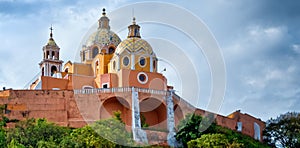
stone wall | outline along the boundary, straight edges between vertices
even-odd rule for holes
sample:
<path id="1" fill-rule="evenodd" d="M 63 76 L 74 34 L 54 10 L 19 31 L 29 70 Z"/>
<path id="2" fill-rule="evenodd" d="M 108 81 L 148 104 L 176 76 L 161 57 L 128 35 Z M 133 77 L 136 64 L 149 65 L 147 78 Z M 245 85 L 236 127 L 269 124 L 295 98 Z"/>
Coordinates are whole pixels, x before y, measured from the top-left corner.
<path id="1" fill-rule="evenodd" d="M 100 117 L 108 117 L 113 115 L 113 111 L 120 107 L 122 112 L 121 116 L 127 126 L 131 126 L 131 92 L 123 91 L 125 92 L 108 92 L 96 94 L 77 94 L 76 96 L 72 90 L 8 90 L 4 91 L 0 91 L 0 105 L 5 105 L 6 108 L 4 112 L 9 119 L 14 119 L 23 120 L 27 118 L 47 118 L 48 121 L 56 123 L 60 125 L 73 127 L 77 128 L 100 119 Z M 157 121 L 155 122 L 149 122 L 150 128 L 166 129 L 166 112 L 162 109 L 166 109 L 165 98 L 163 94 L 152 94 L 145 92 L 139 92 L 139 100 L 142 114 L 146 117 L 146 121 Z M 260 140 L 262 140 L 262 132 L 265 127 L 265 123 L 261 120 L 247 114 L 243 114 L 237 111 L 226 117 L 225 116 L 214 114 L 217 124 L 233 130 L 237 130 L 237 124 L 242 122 L 242 128 L 241 133 L 254 137 L 255 137 L 254 125 L 257 124 L 260 129 Z M 209 113 L 201 109 L 197 109 L 187 102 L 175 94 L 173 98 L 175 113 L 175 124 L 177 125 L 179 121 L 183 119 L 185 114 L 195 112 L 196 114 L 203 115 Z M 148 102 L 154 106 L 143 105 L 143 102 Z M 159 117 L 158 115 L 163 113 L 164 115 Z"/>

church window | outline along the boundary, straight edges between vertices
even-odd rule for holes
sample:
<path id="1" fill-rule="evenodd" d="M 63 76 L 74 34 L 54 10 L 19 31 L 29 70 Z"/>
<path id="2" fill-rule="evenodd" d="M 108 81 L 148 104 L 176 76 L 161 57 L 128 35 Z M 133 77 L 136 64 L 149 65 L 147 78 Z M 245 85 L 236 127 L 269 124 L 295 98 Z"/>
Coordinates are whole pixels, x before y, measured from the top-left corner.
<path id="1" fill-rule="evenodd" d="M 155 70 L 156 66 L 156 62 L 157 61 L 153 60 L 153 67 Z"/>
<path id="2" fill-rule="evenodd" d="M 142 74 L 140 75 L 139 76 L 140 81 L 144 82 L 146 78 L 145 75 Z"/>
<path id="3" fill-rule="evenodd" d="M 139 61 L 140 66 L 144 67 L 146 64 L 146 59 L 143 57 L 141 57 Z"/>
<path id="4" fill-rule="evenodd" d="M 138 72 L 137 78 L 139 83 L 144 84 L 146 84 L 148 81 L 148 76 L 145 74 L 147 73 L 141 72 L 139 74 Z"/>
<path id="5" fill-rule="evenodd" d="M 112 47 L 110 47 L 109 50 L 109 54 L 110 54 L 114 53 L 115 49 Z"/>
<path id="6" fill-rule="evenodd" d="M 105 84 L 102 84 L 102 88 L 108 88 L 108 84 L 107 83 L 103 83 Z"/>
<path id="7" fill-rule="evenodd" d="M 116 63 L 117 62 L 113 61 L 113 70 L 117 69 L 116 68 Z"/>
<path id="8" fill-rule="evenodd" d="M 92 58 L 94 58 L 99 52 L 98 47 L 94 47 L 92 51 Z"/>
<path id="9" fill-rule="evenodd" d="M 260 134 L 260 128 L 259 123 L 258 125 L 255 121 L 254 124 L 254 139 L 259 140 L 261 139 Z"/>
<path id="10" fill-rule="evenodd" d="M 83 51 L 82 54 L 82 61 L 85 61 L 85 51 Z"/>
<path id="11" fill-rule="evenodd" d="M 241 132 L 242 130 L 242 122 L 237 122 L 237 131 Z"/>
<path id="12" fill-rule="evenodd" d="M 127 56 L 123 58 L 123 64 L 124 66 L 128 66 L 129 64 L 129 58 Z"/>

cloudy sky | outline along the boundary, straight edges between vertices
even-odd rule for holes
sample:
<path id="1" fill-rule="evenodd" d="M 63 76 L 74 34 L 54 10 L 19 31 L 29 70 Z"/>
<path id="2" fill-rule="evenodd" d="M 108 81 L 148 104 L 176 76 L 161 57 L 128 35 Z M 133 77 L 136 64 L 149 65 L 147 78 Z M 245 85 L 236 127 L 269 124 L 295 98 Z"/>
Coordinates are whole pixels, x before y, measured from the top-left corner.
<path id="1" fill-rule="evenodd" d="M 226 115 L 238 109 L 244 112 L 265 120 L 288 111 L 300 111 L 300 27 L 300 2 L 295 0 L 283 2 L 268 0 L 258 1 L 243 0 L 233 0 L 229 1 L 223 0 L 189 0 L 164 1 L 174 4 L 191 13 L 204 22 L 214 36 L 218 43 L 224 58 L 226 69 L 226 90 L 220 113 Z M 96 22 L 101 14 L 101 10 L 104 6 L 109 13 L 121 7 L 130 5 L 136 2 L 131 0 L 92 0 L 88 1 L 78 0 L 69 1 L 65 0 L 0 0 L 0 85 L 8 88 L 21 89 L 39 72 L 38 64 L 42 58 L 42 47 L 46 44 L 49 37 L 49 27 L 53 23 L 55 40 L 61 49 L 61 57 L 65 62 L 69 60 L 74 61 L 82 40 L 88 31 Z M 205 56 L 200 52 L 196 52 L 192 42 L 186 36 L 174 35 L 176 31 L 165 26 L 145 23 L 142 27 L 142 36 L 151 41 L 154 37 L 175 42 L 197 68 L 196 73 L 199 77 L 202 97 L 198 106 L 206 110 L 207 98 L 211 89 L 209 68 L 205 68 Z M 191 88 L 180 88 L 187 77 L 174 76 L 176 69 L 169 68 L 165 74 L 169 78 L 169 82 L 179 91 Z M 169 16 L 189 24 L 189 20 L 178 16 Z M 127 35 L 125 30 L 117 30 L 122 40 Z M 164 13 L 165 10 L 158 8 L 151 8 L 156 12 Z M 139 16 L 138 7 L 134 12 L 135 16 Z M 143 15 L 150 16 L 151 11 Z M 110 23 L 113 29 L 113 18 Z M 159 57 L 159 51 L 155 51 Z"/>

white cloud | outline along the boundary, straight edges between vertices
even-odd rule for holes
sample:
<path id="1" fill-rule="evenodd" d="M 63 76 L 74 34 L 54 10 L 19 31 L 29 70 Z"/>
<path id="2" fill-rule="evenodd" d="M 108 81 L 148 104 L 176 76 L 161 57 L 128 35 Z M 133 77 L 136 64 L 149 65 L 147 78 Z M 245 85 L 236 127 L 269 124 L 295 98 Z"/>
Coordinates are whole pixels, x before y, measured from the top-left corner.
<path id="1" fill-rule="evenodd" d="M 300 54 L 300 45 L 298 44 L 293 44 L 291 47 L 293 51 L 297 53 L 298 54 Z"/>

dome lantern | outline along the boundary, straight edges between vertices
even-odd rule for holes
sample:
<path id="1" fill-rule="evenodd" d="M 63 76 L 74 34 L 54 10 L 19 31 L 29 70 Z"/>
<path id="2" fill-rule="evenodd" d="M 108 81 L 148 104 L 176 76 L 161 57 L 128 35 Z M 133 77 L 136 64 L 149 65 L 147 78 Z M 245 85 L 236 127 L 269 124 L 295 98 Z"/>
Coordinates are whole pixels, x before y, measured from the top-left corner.
<path id="1" fill-rule="evenodd" d="M 98 29 L 104 28 L 105 29 L 110 29 L 109 22 L 110 21 L 108 17 L 106 15 L 105 8 L 102 9 L 103 13 L 102 11 L 102 17 L 98 20 L 99 24 Z"/>
<path id="2" fill-rule="evenodd" d="M 141 38 L 140 33 L 140 26 L 136 24 L 135 17 L 133 17 L 133 21 L 132 25 L 128 26 L 129 32 L 128 34 L 128 38 L 137 37 L 137 38 Z"/>

